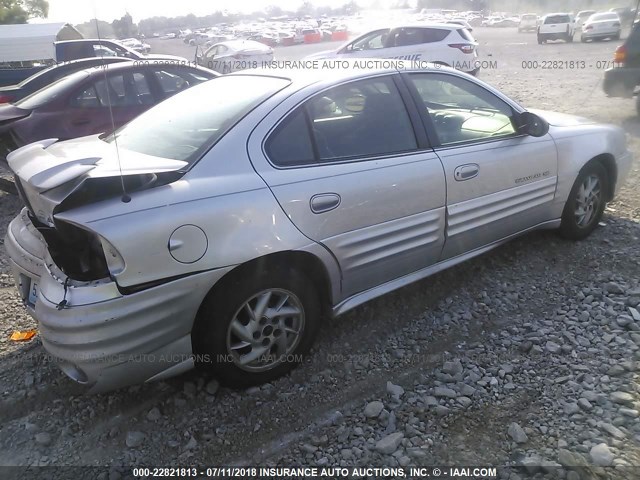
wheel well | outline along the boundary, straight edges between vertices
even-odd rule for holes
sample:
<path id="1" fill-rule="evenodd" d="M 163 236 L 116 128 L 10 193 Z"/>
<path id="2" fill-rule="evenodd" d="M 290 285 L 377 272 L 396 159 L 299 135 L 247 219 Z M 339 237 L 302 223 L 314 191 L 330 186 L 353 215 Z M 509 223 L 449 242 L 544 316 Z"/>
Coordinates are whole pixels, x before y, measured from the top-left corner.
<path id="1" fill-rule="evenodd" d="M 325 268 L 320 259 L 310 253 L 297 251 L 284 251 L 263 256 L 249 261 L 234 268 L 229 272 L 213 286 L 209 294 L 235 280 L 239 277 L 250 275 L 261 269 L 267 269 L 271 266 L 279 266 L 286 265 L 291 266 L 305 275 L 313 282 L 319 294 L 321 303 L 323 310 L 322 314 L 328 314 L 332 303 L 331 286 L 328 273 Z"/>
<path id="2" fill-rule="evenodd" d="M 617 178 L 617 168 L 615 160 L 612 154 L 601 154 L 592 159 L 587 163 L 595 162 L 599 162 L 605 169 L 607 173 L 608 177 L 608 188 L 606 201 L 612 200 L 614 195 Z"/>

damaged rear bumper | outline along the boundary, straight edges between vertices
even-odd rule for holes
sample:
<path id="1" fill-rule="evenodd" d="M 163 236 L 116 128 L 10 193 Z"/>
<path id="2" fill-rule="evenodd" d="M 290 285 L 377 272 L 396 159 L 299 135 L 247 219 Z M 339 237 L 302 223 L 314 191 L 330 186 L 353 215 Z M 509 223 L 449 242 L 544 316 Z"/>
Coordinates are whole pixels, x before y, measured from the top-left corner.
<path id="1" fill-rule="evenodd" d="M 130 295 L 123 295 L 111 279 L 86 282 L 79 282 L 66 278 L 49 257 L 44 240 L 30 222 L 25 209 L 10 224 L 5 242 L 18 289 L 27 308 L 37 321 L 43 346 L 68 376 L 77 382 L 88 386 L 93 393 L 148 381 L 163 379 L 183 372 L 193 367 L 191 332 L 195 316 L 202 301 L 210 289 L 229 269 L 221 269 L 195 274 L 168 282 Z"/>

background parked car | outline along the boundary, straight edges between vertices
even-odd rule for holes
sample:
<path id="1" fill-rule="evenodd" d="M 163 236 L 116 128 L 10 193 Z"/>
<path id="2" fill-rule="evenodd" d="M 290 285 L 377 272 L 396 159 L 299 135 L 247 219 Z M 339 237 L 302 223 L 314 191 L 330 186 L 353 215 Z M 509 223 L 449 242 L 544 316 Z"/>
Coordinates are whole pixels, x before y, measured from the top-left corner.
<path id="1" fill-rule="evenodd" d="M 201 56 L 197 56 L 197 63 L 202 66 L 213 70 L 220 73 L 228 73 L 249 68 L 262 66 L 262 62 L 269 62 L 273 60 L 273 49 L 263 43 L 251 40 L 233 40 L 215 44 L 205 51 Z"/>
<path id="2" fill-rule="evenodd" d="M 25 144 L 48 138 L 68 139 L 112 130 L 126 123 L 147 109 L 178 92 L 217 76 L 215 72 L 204 68 L 185 65 L 139 64 L 124 62 L 109 65 L 103 68 L 93 68 L 73 73 L 34 93 L 12 104 L 0 105 L 0 158 L 4 159 L 9 152 Z"/>
<path id="3" fill-rule="evenodd" d="M 616 48 L 614 56 L 615 66 L 605 71 L 603 86 L 604 91 L 608 96 L 632 98 L 634 95 L 637 87 L 640 86 L 640 23 L 636 22 L 624 43 Z M 636 96 L 636 109 L 640 116 L 640 96 Z"/>
<path id="4" fill-rule="evenodd" d="M 595 13 L 585 21 L 582 28 L 581 41 L 585 42 L 589 40 L 603 39 L 608 38 L 612 40 L 616 40 L 620 39 L 622 30 L 621 21 L 617 13 L 613 12 Z"/>
<path id="5" fill-rule="evenodd" d="M 523 14 L 520 18 L 518 25 L 518 32 L 536 31 L 538 25 L 539 17 L 535 14 Z"/>
<path id="6" fill-rule="evenodd" d="M 148 54 L 151 49 L 150 45 L 139 40 L 135 38 L 127 38 L 120 40 L 120 43 L 140 53 L 144 54 Z"/>
<path id="7" fill-rule="evenodd" d="M 458 25 L 439 23 L 434 23 L 427 26 L 421 25 L 411 25 L 373 30 L 343 45 L 336 49 L 317 53 L 305 58 L 311 59 L 332 58 L 337 57 L 343 59 L 363 57 L 384 58 L 397 58 L 402 59 L 434 62 L 452 66 L 469 73 L 476 74 L 479 70 L 479 66 L 475 62 L 477 58 L 477 43 L 469 31 Z"/>
<path id="8" fill-rule="evenodd" d="M 575 26 L 576 30 L 581 30 L 582 26 L 587 19 L 592 15 L 596 13 L 598 13 L 594 10 L 582 10 L 584 11 L 580 11 L 576 14 L 575 21 Z"/>
<path id="9" fill-rule="evenodd" d="M 122 57 L 95 57 L 90 58 L 61 63 L 47 68 L 26 79 L 19 84 L 0 87 L 0 104 L 5 103 L 11 103 L 21 99 L 34 92 L 51 84 L 61 78 L 78 71 L 93 67 L 115 63 L 130 61 L 133 60 Z"/>
<path id="10" fill-rule="evenodd" d="M 143 54 L 116 41 L 104 39 L 81 39 L 83 40 L 60 41 L 55 43 L 57 55 L 57 61 L 66 61 L 99 56 L 116 56 L 129 58 L 135 60 L 147 60 L 151 58 Z M 186 59 L 172 55 L 154 54 L 152 58 L 180 61 L 185 61 Z"/>
<path id="11" fill-rule="evenodd" d="M 538 44 L 546 43 L 547 41 L 560 39 L 572 43 L 575 31 L 575 24 L 571 15 L 567 13 L 552 13 L 544 16 L 541 21 L 537 31 L 537 38 Z"/>

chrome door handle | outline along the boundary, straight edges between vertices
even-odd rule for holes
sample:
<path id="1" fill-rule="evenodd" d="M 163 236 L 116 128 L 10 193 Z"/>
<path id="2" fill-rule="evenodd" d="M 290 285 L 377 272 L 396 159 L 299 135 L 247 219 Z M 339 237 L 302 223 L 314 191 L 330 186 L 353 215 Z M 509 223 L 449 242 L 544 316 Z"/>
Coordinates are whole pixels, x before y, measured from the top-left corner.
<path id="1" fill-rule="evenodd" d="M 479 164 L 467 164 L 456 167 L 454 171 L 454 177 L 456 181 L 463 181 L 471 179 L 477 176 L 479 172 Z"/>
<path id="2" fill-rule="evenodd" d="M 336 208 L 340 205 L 341 201 L 341 197 L 337 194 L 333 193 L 323 193 L 314 195 L 310 200 L 310 208 L 312 212 L 317 214 L 327 212 L 332 210 Z"/>

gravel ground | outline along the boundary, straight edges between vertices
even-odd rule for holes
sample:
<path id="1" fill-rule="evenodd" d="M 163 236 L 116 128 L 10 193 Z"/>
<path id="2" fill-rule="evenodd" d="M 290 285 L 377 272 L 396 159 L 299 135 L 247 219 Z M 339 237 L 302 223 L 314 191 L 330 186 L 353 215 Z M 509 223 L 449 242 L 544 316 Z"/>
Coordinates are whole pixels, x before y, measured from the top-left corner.
<path id="1" fill-rule="evenodd" d="M 587 240 L 575 243 L 562 240 L 552 232 L 534 232 L 485 255 L 372 302 L 326 324 L 308 361 L 287 377 L 261 387 L 238 392 L 219 387 L 215 380 L 195 371 L 170 381 L 133 387 L 108 394 L 87 396 L 49 362 L 37 338 L 27 344 L 8 341 L 12 330 L 34 327 L 14 292 L 4 251 L 0 255 L 0 465 L 97 465 L 110 467 L 100 478 L 115 480 L 131 465 L 273 465 L 356 466 L 486 465 L 501 466 L 499 478 L 640 478 L 640 388 L 637 381 L 640 364 L 640 193 L 638 160 L 619 197 L 609 205 L 601 227 Z M 601 91 L 602 71 L 595 62 L 611 60 L 614 42 L 536 45 L 534 34 L 519 34 L 511 30 L 477 31 L 483 58 L 497 60 L 498 68 L 484 71 L 480 76 L 526 106 L 577 114 L 624 126 L 634 155 L 640 157 L 640 124 L 632 100 L 606 98 Z M 586 60 L 585 69 L 564 70 L 522 69 L 522 60 L 562 60 Z M 0 193 L 0 235 L 21 206 L 15 197 Z"/>

